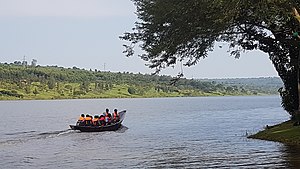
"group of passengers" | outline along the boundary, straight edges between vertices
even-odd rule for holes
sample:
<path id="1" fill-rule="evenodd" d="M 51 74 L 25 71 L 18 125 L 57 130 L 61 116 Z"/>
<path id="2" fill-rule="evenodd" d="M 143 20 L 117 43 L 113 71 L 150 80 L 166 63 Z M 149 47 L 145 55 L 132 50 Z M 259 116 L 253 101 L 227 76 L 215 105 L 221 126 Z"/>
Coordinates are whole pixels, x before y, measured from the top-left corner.
<path id="1" fill-rule="evenodd" d="M 110 125 L 111 123 L 115 123 L 120 121 L 120 117 L 118 113 L 117 109 L 114 109 L 113 115 L 112 116 L 109 112 L 109 109 L 106 109 L 106 110 L 103 114 L 99 116 L 100 115 L 95 115 L 94 117 L 88 114 L 86 116 L 83 114 L 81 114 L 81 115 L 77 122 L 77 125 L 82 126 L 101 126 Z"/>

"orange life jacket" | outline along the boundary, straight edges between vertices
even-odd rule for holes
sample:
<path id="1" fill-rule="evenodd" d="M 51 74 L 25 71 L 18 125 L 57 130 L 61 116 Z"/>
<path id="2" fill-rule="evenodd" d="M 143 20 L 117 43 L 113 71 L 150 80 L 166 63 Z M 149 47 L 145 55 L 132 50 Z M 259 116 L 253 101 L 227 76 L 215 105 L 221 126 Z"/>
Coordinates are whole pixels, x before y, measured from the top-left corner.
<path id="1" fill-rule="evenodd" d="M 91 122 L 96 122 L 100 119 L 97 118 L 95 118 L 91 120 L 93 121 Z"/>
<path id="2" fill-rule="evenodd" d="M 87 121 L 91 121 L 93 119 L 90 117 L 86 117 L 85 120 Z"/>
<path id="3" fill-rule="evenodd" d="M 98 121 L 99 119 L 98 118 L 94 118 L 93 120 L 92 118 L 92 122 L 94 125 L 98 125 Z"/>
<path id="4" fill-rule="evenodd" d="M 79 121 L 84 121 L 86 119 L 84 117 L 80 116 L 79 119 Z"/>

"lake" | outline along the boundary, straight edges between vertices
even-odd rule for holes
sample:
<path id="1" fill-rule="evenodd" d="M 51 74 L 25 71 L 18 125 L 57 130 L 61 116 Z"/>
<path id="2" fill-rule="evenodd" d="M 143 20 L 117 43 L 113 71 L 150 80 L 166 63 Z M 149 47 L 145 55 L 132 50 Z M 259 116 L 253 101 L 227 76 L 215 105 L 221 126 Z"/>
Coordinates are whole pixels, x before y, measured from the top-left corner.
<path id="1" fill-rule="evenodd" d="M 286 146 L 280 143 L 251 139 L 246 139 L 247 135 L 259 131 L 266 125 L 271 125 L 285 121 L 289 119 L 289 115 L 281 108 L 279 96 L 240 96 L 236 97 L 210 97 L 164 98 L 106 99 L 21 101 L 1 101 L 0 138 L 0 168 L 105 168 L 258 168 L 269 167 L 283 168 L 300 166 L 300 147 Z M 83 133 L 70 130 L 68 124 L 74 124 L 81 113 L 98 114 L 104 112 L 105 108 L 122 110 L 126 108 L 127 112 L 122 128 L 117 131 L 96 133 Z"/>

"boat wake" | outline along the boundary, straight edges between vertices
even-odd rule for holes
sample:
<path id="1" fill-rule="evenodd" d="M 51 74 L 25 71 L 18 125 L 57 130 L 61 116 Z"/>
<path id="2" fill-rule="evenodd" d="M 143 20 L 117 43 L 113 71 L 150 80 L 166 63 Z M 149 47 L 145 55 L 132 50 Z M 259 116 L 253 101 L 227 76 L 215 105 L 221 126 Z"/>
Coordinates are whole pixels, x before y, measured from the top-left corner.
<path id="1" fill-rule="evenodd" d="M 70 129 L 66 129 L 66 130 L 55 131 L 45 132 L 38 133 L 37 131 L 27 131 L 21 132 L 9 133 L 3 134 L 10 137 L 5 138 L 0 140 L 0 145 L 13 145 L 21 143 L 24 143 L 33 140 L 43 139 L 54 138 L 63 136 L 67 136 L 71 134 L 78 133 L 78 131 L 75 131 Z"/>
<path id="2" fill-rule="evenodd" d="M 81 133 L 81 132 L 77 130 L 67 129 L 66 130 L 52 131 L 47 132 L 29 131 L 24 131 L 8 133 L 5 133 L 3 138 L 0 138 L 0 146 L 10 145 L 14 145 L 28 142 L 29 141 L 37 140 L 42 139 L 48 139 L 61 137 L 66 136 L 77 133 Z M 127 129 L 128 131 L 128 127 L 121 125 L 119 129 L 114 132 L 122 133 L 126 132 Z"/>
<path id="3" fill-rule="evenodd" d="M 5 135 L 10 135 L 8 136 L 13 135 L 20 135 L 24 134 L 33 133 L 37 131 L 24 131 L 20 132 L 8 133 L 4 134 Z"/>
<path id="4" fill-rule="evenodd" d="M 68 130 L 55 131 L 47 132 L 40 133 L 36 135 L 39 136 L 41 138 L 49 138 L 62 136 L 67 135 L 74 133 L 76 133 L 78 132 L 70 129 L 66 129 Z"/>

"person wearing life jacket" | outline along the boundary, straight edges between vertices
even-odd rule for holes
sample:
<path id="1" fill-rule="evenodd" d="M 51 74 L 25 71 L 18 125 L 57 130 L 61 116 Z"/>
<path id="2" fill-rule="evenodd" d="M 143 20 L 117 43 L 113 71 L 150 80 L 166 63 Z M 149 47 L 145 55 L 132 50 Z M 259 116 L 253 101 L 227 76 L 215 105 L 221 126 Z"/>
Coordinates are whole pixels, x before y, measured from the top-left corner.
<path id="1" fill-rule="evenodd" d="M 106 124 L 110 125 L 111 123 L 111 114 L 107 114 L 105 117 L 105 124 L 108 125 Z"/>
<path id="2" fill-rule="evenodd" d="M 92 116 L 91 116 L 87 114 L 85 118 L 85 125 L 91 126 L 92 124 Z"/>
<path id="3" fill-rule="evenodd" d="M 84 113 L 83 115 L 82 113 L 77 122 L 77 125 L 81 125 L 79 126 L 84 125 L 85 117 Z"/>
<path id="4" fill-rule="evenodd" d="M 105 114 L 104 112 L 105 118 L 105 123 L 107 124 L 111 124 L 111 114 L 109 113 L 109 109 L 106 109 Z"/>
<path id="5" fill-rule="evenodd" d="M 104 126 L 105 124 L 105 116 L 104 115 L 100 115 L 99 122 L 101 126 Z"/>
<path id="6" fill-rule="evenodd" d="M 120 119 L 119 115 L 116 108 L 115 110 L 114 108 L 113 118 L 113 122 L 115 122 L 115 123 L 119 121 Z"/>
<path id="7" fill-rule="evenodd" d="M 111 122 L 111 114 L 109 113 L 109 109 L 107 108 L 104 113 L 103 116 L 104 114 L 105 121 L 105 125 L 112 123 Z"/>
<path id="8" fill-rule="evenodd" d="M 97 115 L 96 114 L 92 120 L 93 125 L 95 126 L 99 126 L 99 116 Z"/>
<path id="9" fill-rule="evenodd" d="M 108 107 L 105 111 L 104 115 L 107 116 L 110 114 L 109 111 Z"/>

